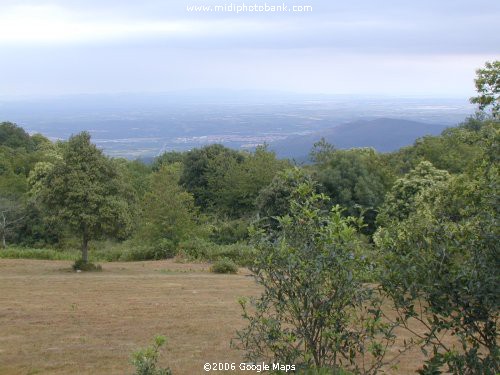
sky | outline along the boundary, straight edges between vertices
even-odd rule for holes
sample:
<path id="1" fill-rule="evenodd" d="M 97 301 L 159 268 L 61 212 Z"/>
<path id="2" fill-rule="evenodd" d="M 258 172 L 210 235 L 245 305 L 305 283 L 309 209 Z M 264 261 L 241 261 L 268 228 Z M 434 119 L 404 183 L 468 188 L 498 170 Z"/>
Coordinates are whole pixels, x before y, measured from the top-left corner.
<path id="1" fill-rule="evenodd" d="M 474 94 L 474 72 L 486 62 L 500 58 L 500 1 L 496 0 L 267 0 L 140 0 L 0 0 L 0 98 L 34 97 L 87 93 L 149 93 L 187 90 L 254 90 L 324 94 L 398 95 L 468 97 Z M 249 11 L 203 12 L 187 11 L 190 6 L 225 6 L 229 10 L 232 3 L 234 9 L 245 4 Z M 285 5 L 290 12 L 250 11 L 252 5 L 266 6 Z M 311 6 L 313 11 L 293 12 L 293 6 Z"/>

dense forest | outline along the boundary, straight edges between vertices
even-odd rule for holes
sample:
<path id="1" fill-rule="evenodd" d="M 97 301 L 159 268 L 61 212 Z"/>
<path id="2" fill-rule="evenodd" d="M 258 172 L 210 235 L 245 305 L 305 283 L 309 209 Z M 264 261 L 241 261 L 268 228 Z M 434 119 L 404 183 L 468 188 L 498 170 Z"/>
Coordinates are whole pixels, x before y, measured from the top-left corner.
<path id="1" fill-rule="evenodd" d="M 207 246 L 230 252 L 239 246 L 222 247 L 228 245 L 247 244 L 249 225 L 264 218 L 279 216 L 286 213 L 292 190 L 303 180 L 313 181 L 317 191 L 329 197 L 329 206 L 340 205 L 345 215 L 361 216 L 363 220 L 363 230 L 367 243 L 373 243 L 374 236 L 392 221 L 404 219 L 414 207 L 416 197 L 425 190 L 447 181 L 469 178 L 476 174 L 479 166 L 489 160 L 495 165 L 495 137 L 499 122 L 479 114 L 456 127 L 447 129 L 439 136 L 427 136 L 417 140 L 415 144 L 392 153 L 379 153 L 369 148 L 342 150 L 320 140 L 311 152 L 312 163 L 298 166 L 287 160 L 280 160 L 265 146 L 258 147 L 254 152 L 236 151 L 216 144 L 184 152 L 166 152 L 149 164 L 134 160 L 108 158 L 91 143 L 90 135 L 85 132 L 73 136 L 67 141 L 52 142 L 40 134 L 30 135 L 17 125 L 8 122 L 0 123 L 0 188 L 1 220 L 0 233 L 3 248 L 20 246 L 35 248 L 69 249 L 78 248 L 96 250 L 106 245 L 112 251 L 114 242 L 127 249 L 141 247 L 142 254 L 127 254 L 137 260 L 171 257 L 179 253 L 191 256 Z"/>
<path id="2" fill-rule="evenodd" d="M 216 144 L 185 152 L 165 152 L 151 164 L 123 159 L 109 159 L 92 144 L 89 134 L 84 132 L 71 137 L 67 142 L 52 142 L 40 134 L 30 135 L 13 123 L 5 122 L 0 125 L 1 178 L 0 192 L 2 212 L 1 234 L 3 247 L 11 245 L 39 248 L 49 247 L 61 249 L 75 247 L 77 242 L 85 248 L 104 239 L 134 244 L 148 242 L 143 259 L 174 256 L 191 242 L 200 241 L 215 245 L 245 243 L 248 238 L 248 226 L 259 218 L 279 216 L 285 213 L 292 189 L 303 179 L 314 181 L 317 190 L 330 198 L 330 206 L 340 205 L 346 214 L 362 216 L 367 242 L 373 242 L 373 234 L 396 216 L 400 220 L 407 215 L 419 193 L 439 182 L 469 175 L 484 161 L 488 151 L 494 163 L 494 150 L 487 150 L 487 136 L 494 137 L 499 122 L 475 117 L 456 127 L 447 129 L 439 136 L 428 136 L 417 140 L 415 144 L 392 153 L 379 153 L 369 148 L 339 150 L 324 141 L 318 141 L 311 153 L 312 164 L 298 166 L 287 160 L 278 160 L 266 146 L 259 147 L 253 152 L 236 151 Z"/>
<path id="3" fill-rule="evenodd" d="M 477 72 L 479 110 L 476 115 L 436 136 L 427 136 L 393 153 L 379 153 L 369 148 L 342 150 L 320 139 L 311 151 L 309 164 L 299 165 L 280 159 L 264 145 L 252 152 L 238 151 L 216 144 L 184 152 L 165 152 L 151 164 L 108 157 L 92 143 L 90 135 L 84 131 L 65 141 L 52 142 L 40 134 L 31 135 L 12 122 L 0 123 L 0 258 L 72 259 L 79 270 L 96 267 L 92 262 L 177 258 L 182 260 L 217 262 L 222 269 L 243 266 L 250 268 L 264 291 L 259 300 L 241 301 L 249 326 L 240 332 L 238 345 L 248 353 L 248 360 L 270 359 L 317 368 L 342 369 L 357 373 L 376 373 L 384 364 L 385 349 L 394 343 L 394 326 L 407 326 L 408 319 L 418 319 L 429 329 L 415 340 L 428 357 L 420 372 L 431 375 L 445 370 L 458 374 L 499 373 L 498 327 L 500 250 L 498 243 L 499 179 L 498 61 Z M 383 325 L 379 295 L 391 300 L 399 318 Z M 452 350 L 441 341 L 440 331 L 450 330 L 457 338 L 460 350 Z M 495 72 L 493 96 L 485 84 L 491 72 Z M 366 311 L 352 330 L 352 315 L 358 311 Z M 369 355 L 370 361 L 359 361 L 360 356 Z M 425 318 L 416 306 L 424 306 Z M 331 296 L 327 285 L 338 292 Z M 377 283 L 377 290 L 365 287 Z"/>

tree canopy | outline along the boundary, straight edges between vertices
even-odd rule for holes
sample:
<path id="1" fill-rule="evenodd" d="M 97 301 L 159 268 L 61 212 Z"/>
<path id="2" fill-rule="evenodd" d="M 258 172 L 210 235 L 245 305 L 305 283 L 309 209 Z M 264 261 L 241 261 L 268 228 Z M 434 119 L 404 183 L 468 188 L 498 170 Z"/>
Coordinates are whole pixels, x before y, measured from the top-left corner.
<path id="1" fill-rule="evenodd" d="M 478 104 L 479 109 L 483 111 L 487 108 L 491 107 L 491 112 L 494 119 L 499 119 L 500 113 L 500 61 L 497 60 L 492 62 L 486 62 L 485 67 L 476 71 L 477 75 L 475 81 L 476 90 L 479 95 L 470 99 L 471 103 Z"/>
<path id="2" fill-rule="evenodd" d="M 85 263 L 88 259 L 88 242 L 92 239 L 105 235 L 113 236 L 119 238 L 125 237 L 131 228 L 131 214 L 127 197 L 126 186 L 123 182 L 114 163 L 90 142 L 90 134 L 83 132 L 70 138 L 64 148 L 62 159 L 53 164 L 40 181 L 39 190 L 35 192 L 37 198 L 51 215 L 57 220 L 64 223 L 76 234 L 80 235 L 82 246 L 82 258 Z"/>
<path id="3" fill-rule="evenodd" d="M 414 173 L 396 186 L 388 205 L 387 216 L 392 214 L 390 224 L 376 234 L 375 239 L 384 259 L 384 270 L 381 282 L 384 290 L 393 301 L 400 316 L 409 321 L 418 320 L 426 330 L 417 336 L 425 353 L 430 347 L 432 351 L 421 373 L 435 373 L 443 368 L 454 374 L 497 374 L 500 369 L 498 339 L 498 315 L 500 308 L 500 300 L 498 292 L 500 288 L 500 255 L 498 218 L 499 214 L 498 190 L 499 182 L 498 147 L 499 135 L 498 124 L 483 127 L 481 134 L 482 155 L 474 161 L 474 167 L 462 174 L 450 176 L 427 165 L 424 173 Z M 450 333 L 457 337 L 461 350 L 455 350 L 442 340 L 444 333 Z M 411 193 L 410 200 L 401 194 L 400 208 L 396 208 L 394 196 L 397 191 Z M 400 209 L 405 215 L 396 215 Z"/>
<path id="4" fill-rule="evenodd" d="M 152 175 L 151 182 L 151 190 L 144 195 L 143 202 L 143 212 L 140 218 L 141 222 L 139 228 L 138 235 L 142 242 L 153 243 L 161 241 L 173 248 L 178 245 L 180 241 L 185 239 L 195 231 L 196 223 L 196 209 L 193 195 L 185 191 L 179 184 L 182 165 L 178 163 L 168 165 L 164 165 L 156 172 Z"/>
<path id="5" fill-rule="evenodd" d="M 233 150 L 218 144 L 214 144 L 198 149 L 194 149 L 185 154 L 184 165 L 180 179 L 180 184 L 186 188 L 186 190 L 193 194 L 197 205 L 206 209 L 212 206 L 217 198 L 216 193 L 209 189 L 209 182 L 216 175 L 222 173 L 229 164 L 236 163 L 241 163 L 244 159 L 243 155 Z"/>
<path id="6" fill-rule="evenodd" d="M 0 146 L 6 146 L 12 148 L 23 148 L 30 151 L 34 149 L 35 144 L 29 134 L 22 128 L 13 123 L 9 122 L 2 122 L 0 125 Z"/>

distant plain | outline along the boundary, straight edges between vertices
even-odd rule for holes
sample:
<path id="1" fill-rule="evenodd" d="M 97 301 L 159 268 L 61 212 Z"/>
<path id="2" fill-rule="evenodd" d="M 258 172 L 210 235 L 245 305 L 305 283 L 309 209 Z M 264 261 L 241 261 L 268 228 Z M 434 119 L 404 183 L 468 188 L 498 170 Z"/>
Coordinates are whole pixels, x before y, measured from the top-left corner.
<path id="1" fill-rule="evenodd" d="M 90 131 L 94 142 L 110 156 L 149 160 L 165 151 L 182 151 L 213 143 L 220 143 L 236 149 L 252 149 L 257 145 L 266 143 L 272 148 L 277 145 L 278 156 L 295 158 L 304 156 L 303 147 L 285 147 L 288 152 L 280 154 L 283 144 L 304 136 L 319 140 L 323 133 L 329 134 L 334 128 L 361 120 L 374 120 L 383 118 L 416 121 L 426 129 L 416 133 L 421 136 L 428 133 L 429 126 L 436 125 L 433 134 L 439 134 L 444 127 L 456 125 L 475 112 L 466 98 L 438 98 L 372 97 L 337 95 L 296 95 L 267 92 L 257 93 L 225 92 L 192 93 L 89 95 L 67 96 L 39 99 L 19 99 L 0 102 L 0 119 L 17 123 L 31 133 L 39 132 L 53 140 L 64 139 L 83 130 Z M 341 139 L 342 146 L 356 145 L 356 139 Z M 395 142 L 393 151 L 401 146 L 401 142 Z"/>

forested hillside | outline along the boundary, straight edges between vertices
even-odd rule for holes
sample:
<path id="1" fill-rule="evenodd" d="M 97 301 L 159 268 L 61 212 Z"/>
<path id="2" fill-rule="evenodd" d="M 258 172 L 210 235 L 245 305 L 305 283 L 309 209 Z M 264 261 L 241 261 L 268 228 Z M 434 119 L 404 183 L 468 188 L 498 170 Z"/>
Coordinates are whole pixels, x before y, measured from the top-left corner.
<path id="1" fill-rule="evenodd" d="M 283 141 L 275 142 L 271 147 L 280 157 L 296 158 L 300 156 L 305 159 L 314 143 L 319 139 L 323 138 L 337 148 L 344 149 L 366 147 L 370 147 L 380 152 L 393 152 L 402 147 L 410 145 L 418 138 L 428 135 L 439 135 L 447 126 L 436 124 L 430 124 L 413 121 L 387 118 L 380 118 L 373 120 L 361 120 L 340 125 L 330 129 L 304 136 L 299 136 L 291 137 Z"/>
<path id="2" fill-rule="evenodd" d="M 133 241 L 139 237 L 147 240 L 152 249 L 160 243 L 173 255 L 185 241 L 196 239 L 218 244 L 239 243 L 247 238 L 247 226 L 259 217 L 267 216 L 271 206 L 279 201 L 277 197 L 272 198 L 273 202 L 262 203 L 276 188 L 286 195 L 287 186 L 294 183 L 288 175 L 293 168 L 317 183 L 317 189 L 331 199 L 331 205 L 339 204 L 348 214 L 363 215 L 367 233 L 372 234 L 378 226 L 375 219 L 396 182 L 412 173 L 425 161 L 434 168 L 456 176 L 469 172 L 485 155 L 483 134 L 497 130 L 498 122 L 472 118 L 455 128 L 446 129 L 441 135 L 421 138 L 412 145 L 391 153 L 379 153 L 369 148 L 338 150 L 323 140 L 311 150 L 312 164 L 302 167 L 293 166 L 291 162 L 277 159 L 276 155 L 263 146 L 252 152 L 238 152 L 220 145 L 212 145 L 186 152 L 170 152 L 159 156 L 151 166 L 135 161 L 108 158 L 92 144 L 87 133 L 75 135 L 67 142 L 51 142 L 42 135 L 29 135 L 21 128 L 7 121 L 0 125 L 1 178 L 0 193 L 4 223 L 1 234 L 6 245 L 65 248 L 83 239 L 84 227 L 91 233 L 89 240 L 112 239 L 122 241 Z M 92 216 L 100 223 L 95 229 Z M 107 203 L 109 212 L 100 212 Z M 105 226 L 104 219 L 111 220 Z"/>

